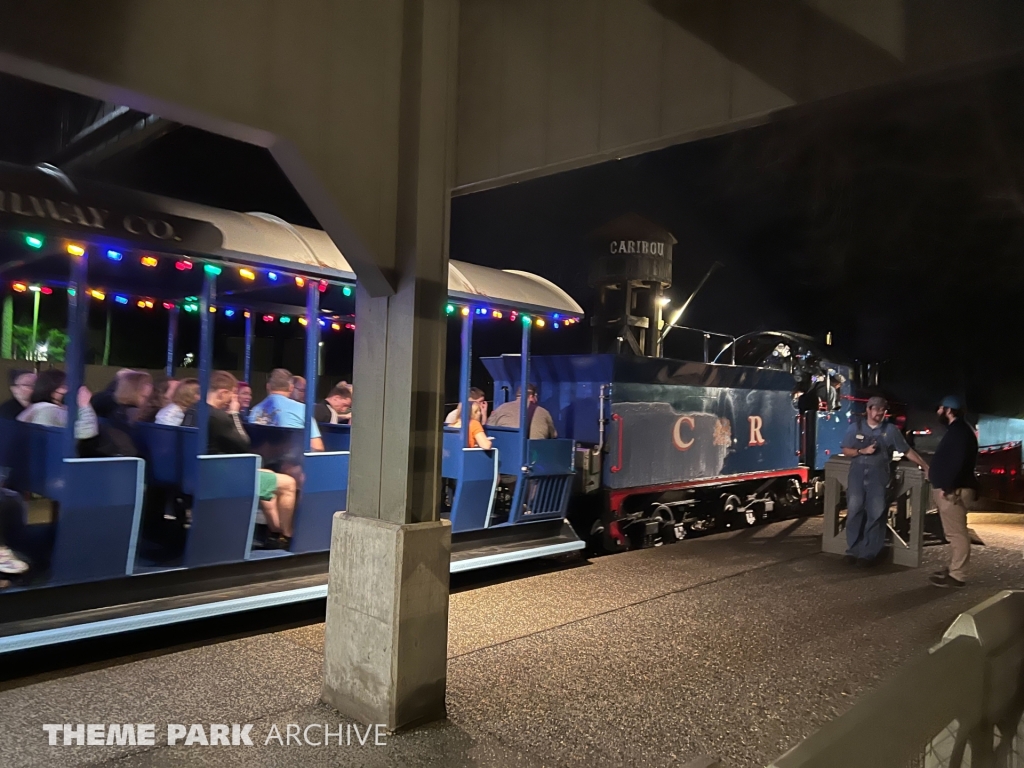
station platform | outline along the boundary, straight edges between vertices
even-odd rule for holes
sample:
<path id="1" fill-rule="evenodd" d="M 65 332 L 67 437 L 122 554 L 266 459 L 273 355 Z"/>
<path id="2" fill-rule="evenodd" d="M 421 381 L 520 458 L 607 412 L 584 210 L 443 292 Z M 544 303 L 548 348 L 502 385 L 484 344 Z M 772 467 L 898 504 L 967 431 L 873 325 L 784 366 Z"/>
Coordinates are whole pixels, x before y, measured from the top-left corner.
<path id="1" fill-rule="evenodd" d="M 582 561 L 507 570 L 454 580 L 450 614 L 447 722 L 385 737 L 386 744 L 312 746 L 264 742 L 275 723 L 283 738 L 288 724 L 347 724 L 319 702 L 323 640 L 322 623 L 173 647 L 20 678 L 7 666 L 0 691 L 0 765 L 8 766 L 475 766 L 764 766 L 845 709 L 909 658 L 936 643 L 955 616 L 1002 589 L 1024 587 L 1024 515 L 971 514 L 971 525 L 988 546 L 973 548 L 968 588 L 952 591 L 929 586 L 927 574 L 944 563 L 946 547 L 927 547 L 922 568 L 855 569 L 820 551 L 821 518 L 800 519 L 680 542 L 676 545 Z M 43 723 L 156 723 L 156 746 L 48 746 Z M 252 723 L 253 747 L 166 746 L 167 723 Z"/>

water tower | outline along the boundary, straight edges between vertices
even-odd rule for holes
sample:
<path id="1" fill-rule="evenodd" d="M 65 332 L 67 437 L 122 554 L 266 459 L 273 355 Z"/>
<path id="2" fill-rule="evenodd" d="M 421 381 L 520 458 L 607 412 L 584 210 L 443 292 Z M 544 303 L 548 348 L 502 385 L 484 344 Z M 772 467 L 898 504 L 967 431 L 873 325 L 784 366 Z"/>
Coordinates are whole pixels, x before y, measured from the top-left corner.
<path id="1" fill-rule="evenodd" d="M 670 232 L 633 212 L 615 219 L 591 234 L 593 259 L 588 283 L 597 290 L 598 304 L 592 320 L 594 352 L 603 353 L 611 352 L 656 357 L 661 355 L 661 334 L 664 290 L 671 286 L 672 270 L 672 247 L 677 241 Z"/>

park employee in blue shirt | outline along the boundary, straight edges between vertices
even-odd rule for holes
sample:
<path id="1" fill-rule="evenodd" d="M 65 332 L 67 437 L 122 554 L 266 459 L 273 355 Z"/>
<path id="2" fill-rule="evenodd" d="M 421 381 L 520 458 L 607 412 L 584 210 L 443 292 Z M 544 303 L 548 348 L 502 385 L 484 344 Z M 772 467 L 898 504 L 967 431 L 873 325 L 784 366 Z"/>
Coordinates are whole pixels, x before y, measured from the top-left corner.
<path id="1" fill-rule="evenodd" d="M 852 423 L 841 444 L 843 455 L 852 458 L 848 477 L 846 530 L 848 547 L 845 559 L 846 563 L 868 566 L 878 563 L 885 544 L 887 519 L 886 491 L 893 451 L 901 453 L 928 472 L 928 465 L 906 442 L 899 430 L 884 419 L 888 401 L 878 396 L 868 399 L 865 417 Z"/>

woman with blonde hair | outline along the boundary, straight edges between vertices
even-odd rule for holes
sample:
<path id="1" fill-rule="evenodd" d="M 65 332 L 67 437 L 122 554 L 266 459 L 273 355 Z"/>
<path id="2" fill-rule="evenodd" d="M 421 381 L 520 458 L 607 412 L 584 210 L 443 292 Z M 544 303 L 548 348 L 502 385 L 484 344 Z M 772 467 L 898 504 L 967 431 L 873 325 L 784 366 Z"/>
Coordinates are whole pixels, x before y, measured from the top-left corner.
<path id="1" fill-rule="evenodd" d="M 175 391 L 170 403 L 160 410 L 155 419 L 156 423 L 171 426 L 180 426 L 183 421 L 186 411 L 194 407 L 200 398 L 200 385 L 197 379 L 192 378 L 182 380 Z"/>

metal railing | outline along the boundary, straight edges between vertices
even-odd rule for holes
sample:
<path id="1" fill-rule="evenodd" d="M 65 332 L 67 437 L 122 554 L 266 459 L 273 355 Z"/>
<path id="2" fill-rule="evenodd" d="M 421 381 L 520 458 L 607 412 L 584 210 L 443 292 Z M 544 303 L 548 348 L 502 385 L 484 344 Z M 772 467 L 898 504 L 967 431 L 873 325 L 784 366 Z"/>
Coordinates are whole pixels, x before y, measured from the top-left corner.
<path id="1" fill-rule="evenodd" d="M 1003 591 L 958 617 L 946 632 L 940 642 L 926 654 L 908 661 L 890 680 L 858 701 L 850 710 L 828 724 L 772 763 L 771 768 L 900 768 L 911 766 L 932 768 L 1017 768 L 1024 765 L 1024 680 L 1021 667 L 1024 660 L 1024 591 Z"/>

